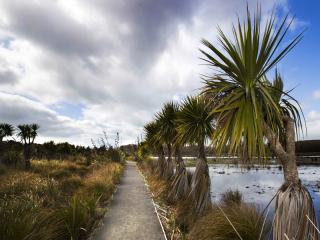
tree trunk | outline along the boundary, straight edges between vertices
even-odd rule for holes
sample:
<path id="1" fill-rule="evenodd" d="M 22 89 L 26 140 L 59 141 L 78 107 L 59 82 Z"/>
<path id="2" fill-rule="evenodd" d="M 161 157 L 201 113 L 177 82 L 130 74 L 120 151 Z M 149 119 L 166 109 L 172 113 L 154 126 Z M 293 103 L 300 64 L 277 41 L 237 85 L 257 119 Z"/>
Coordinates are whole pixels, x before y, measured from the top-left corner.
<path id="1" fill-rule="evenodd" d="M 31 156 L 29 155 L 31 155 L 30 150 L 31 152 L 30 146 L 29 144 L 25 144 L 24 147 L 24 155 L 25 165 L 25 169 L 28 170 L 31 168 L 31 162 L 30 160 Z"/>
<path id="2" fill-rule="evenodd" d="M 294 121 L 290 118 L 286 116 L 283 119 L 285 127 L 285 146 L 281 145 L 279 139 L 268 125 L 264 122 L 264 131 L 272 149 L 283 166 L 284 176 L 284 183 L 278 192 L 277 195 L 275 207 L 275 212 L 273 224 L 273 240 L 293 239 L 302 240 L 309 240 L 313 239 L 318 240 L 319 236 L 313 224 L 317 225 L 316 215 L 311 196 L 307 189 L 300 182 L 296 163 L 295 148 L 295 134 Z"/>
<path id="3" fill-rule="evenodd" d="M 168 157 L 167 158 L 165 170 L 165 179 L 169 180 L 170 179 L 171 179 L 174 174 L 174 168 L 172 160 L 172 148 L 171 144 L 167 144 Z"/>
<path id="4" fill-rule="evenodd" d="M 181 153 L 180 147 L 178 144 L 175 148 L 175 154 L 176 166 L 176 170 L 178 170 L 180 166 L 183 162 L 183 159 Z"/>
<path id="5" fill-rule="evenodd" d="M 183 159 L 181 155 L 180 147 L 176 145 L 175 149 L 176 161 L 176 171 L 174 177 L 174 179 L 171 185 L 171 190 L 169 194 L 169 199 L 170 199 L 174 202 L 178 200 L 186 198 L 189 192 L 189 186 L 188 173 L 185 166 Z"/>
<path id="6" fill-rule="evenodd" d="M 211 207 L 211 203 L 210 184 L 211 182 L 209 174 L 209 170 L 205 153 L 205 149 L 204 140 L 200 142 L 198 146 L 199 150 L 199 155 L 195 171 L 193 174 L 191 182 L 191 191 L 190 193 L 192 198 L 194 210 L 195 214 L 200 215 L 202 215 L 207 209 Z"/>
<path id="7" fill-rule="evenodd" d="M 265 133 L 268 140 L 272 149 L 276 155 L 278 159 L 283 166 L 284 174 L 284 179 L 285 181 L 284 186 L 295 185 L 299 185 L 300 182 L 298 172 L 296 161 L 295 150 L 295 134 L 294 123 L 292 119 L 288 117 L 284 117 L 285 130 L 286 136 L 286 151 L 280 142 L 278 138 L 274 133 L 270 127 L 265 123 L 264 124 Z"/>
<path id="8" fill-rule="evenodd" d="M 157 168 L 157 172 L 162 179 L 164 176 L 165 164 L 166 166 L 165 161 L 165 155 L 164 150 L 162 145 L 160 145 L 158 149 L 158 155 Z"/>

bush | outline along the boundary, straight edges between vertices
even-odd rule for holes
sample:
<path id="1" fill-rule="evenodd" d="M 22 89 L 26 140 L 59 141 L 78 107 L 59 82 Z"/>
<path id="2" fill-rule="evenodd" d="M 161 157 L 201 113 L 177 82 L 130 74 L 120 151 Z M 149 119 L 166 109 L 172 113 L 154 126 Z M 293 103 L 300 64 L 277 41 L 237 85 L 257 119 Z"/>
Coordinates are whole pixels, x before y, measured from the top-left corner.
<path id="1" fill-rule="evenodd" d="M 62 179 L 59 184 L 61 190 L 66 193 L 71 193 L 78 189 L 79 187 L 83 186 L 83 182 L 81 178 L 78 176 L 71 176 L 70 178 Z"/>
<path id="2" fill-rule="evenodd" d="M 69 239 L 76 240 L 81 239 L 86 235 L 86 231 L 87 223 L 89 219 L 89 212 L 87 208 L 83 203 L 78 197 L 73 197 L 67 206 L 62 208 L 62 209 L 57 210 L 54 214 L 59 222 L 63 225 L 60 226 L 60 232 L 61 236 L 64 236 L 64 239 Z"/>
<path id="3" fill-rule="evenodd" d="M 224 204 L 241 204 L 243 201 L 243 197 L 240 191 L 236 190 L 235 191 L 231 190 L 229 190 L 222 194 L 221 201 Z"/>
<path id="4" fill-rule="evenodd" d="M 22 152 L 13 150 L 8 150 L 10 151 L 5 152 L 3 157 L 2 159 L 2 163 L 9 166 L 15 166 L 15 167 L 19 164 L 23 163 L 23 157 Z"/>
<path id="5" fill-rule="evenodd" d="M 4 175 L 5 174 L 7 170 L 5 166 L 1 164 L 0 165 L 0 175 Z"/>
<path id="6" fill-rule="evenodd" d="M 235 204 L 223 205 L 220 207 L 216 206 L 203 217 L 198 220 L 193 227 L 189 234 L 188 239 L 193 240 L 207 240 L 216 239 L 223 240 L 240 239 L 238 233 L 241 237 L 241 239 L 249 240 L 253 240 L 262 239 L 260 240 L 268 239 L 268 233 L 270 232 L 271 224 L 254 205 L 252 205 L 241 203 L 243 204 Z M 264 219 L 266 221 L 264 224 Z M 235 232 L 234 227 L 236 230 Z"/>
<path id="7" fill-rule="evenodd" d="M 35 203 L 27 199 L 15 197 L 16 198 L 4 198 L 0 199 L 0 239 L 6 240 L 9 239 L 25 239 L 32 231 L 35 226 L 35 221 L 37 214 L 36 214 L 38 210 Z"/>
<path id="8" fill-rule="evenodd" d="M 60 179 L 69 177 L 73 174 L 67 169 L 56 169 L 58 170 L 54 170 L 49 173 L 49 177 L 51 177 L 55 179 Z"/>

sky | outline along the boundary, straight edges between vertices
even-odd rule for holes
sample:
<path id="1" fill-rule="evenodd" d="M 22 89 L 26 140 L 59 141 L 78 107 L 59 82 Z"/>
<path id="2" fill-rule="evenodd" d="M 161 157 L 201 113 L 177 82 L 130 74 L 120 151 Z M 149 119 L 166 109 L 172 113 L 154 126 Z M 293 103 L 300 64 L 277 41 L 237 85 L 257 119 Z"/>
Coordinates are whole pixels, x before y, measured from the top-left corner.
<path id="1" fill-rule="evenodd" d="M 297 0 L 165 0 L 90 0 L 32 0 L 28 1 L 16 0 L 0 0 L 0 122 L 6 122 L 15 125 L 25 123 L 38 123 L 40 127 L 38 142 L 53 140 L 57 142 L 67 141 L 81 145 L 91 145 L 91 139 L 99 139 L 105 130 L 111 143 L 115 137 L 116 132 L 120 132 L 120 144 L 134 143 L 143 132 L 143 127 L 161 107 L 164 102 L 172 100 L 178 101 L 190 94 L 196 94 L 202 85 L 200 75 L 208 72 L 208 68 L 202 64 L 200 52 L 202 37 L 216 44 L 218 25 L 228 34 L 237 17 L 244 18 L 246 11 L 246 2 L 251 10 L 261 3 L 263 19 L 268 17 L 274 8 L 279 19 L 286 14 L 295 17 L 286 41 L 305 30 L 303 39 L 277 66 L 284 79 L 286 89 L 295 89 L 290 93 L 300 101 L 305 115 L 308 133 L 301 139 L 320 139 L 320 82 L 318 73 L 320 66 L 320 27 L 320 2 L 316 0 L 303 1 Z"/>

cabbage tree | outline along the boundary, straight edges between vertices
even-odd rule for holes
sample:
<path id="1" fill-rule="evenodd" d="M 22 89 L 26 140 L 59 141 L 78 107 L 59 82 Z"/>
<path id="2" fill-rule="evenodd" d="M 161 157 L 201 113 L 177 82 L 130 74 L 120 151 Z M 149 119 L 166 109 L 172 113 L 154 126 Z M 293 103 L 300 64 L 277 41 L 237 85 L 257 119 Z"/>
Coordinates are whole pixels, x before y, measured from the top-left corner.
<path id="1" fill-rule="evenodd" d="M 212 115 L 210 113 L 209 102 L 202 96 L 194 96 L 192 97 L 187 97 L 184 101 L 181 107 L 181 110 L 178 114 L 177 121 L 178 141 L 183 142 L 181 143 L 197 144 L 198 148 L 198 157 L 195 171 L 192 176 L 190 193 L 194 206 L 195 213 L 200 215 L 211 206 L 210 187 L 210 180 L 208 166 L 205 151 L 205 144 L 208 139 L 213 134 Z"/>
<path id="2" fill-rule="evenodd" d="M 272 84 L 268 81 L 266 75 L 302 38 L 302 34 L 298 35 L 290 41 L 283 41 L 290 27 L 291 22 L 286 15 L 276 26 L 276 18 L 273 14 L 261 28 L 261 18 L 259 9 L 252 19 L 248 9 L 246 21 L 237 23 L 233 28 L 233 38 L 227 37 L 223 31 L 219 28 L 219 38 L 220 48 L 206 40 L 202 41 L 207 50 L 201 50 L 205 62 L 214 69 L 214 74 L 205 77 L 203 93 L 212 97 L 214 104 L 211 113 L 215 114 L 218 127 L 213 136 L 213 141 L 220 152 L 227 145 L 231 153 L 236 153 L 241 146 L 245 146 L 250 159 L 266 156 L 266 140 L 284 168 L 284 182 L 277 194 L 273 234 L 273 240 L 292 239 L 318 239 L 318 234 L 307 217 L 309 217 L 313 223 L 317 224 L 312 200 L 308 191 L 301 183 L 296 165 L 295 144 L 295 137 L 299 130 L 303 128 L 301 121 L 301 112 L 297 101 L 292 97 L 290 92 L 284 92 L 278 73 Z"/>

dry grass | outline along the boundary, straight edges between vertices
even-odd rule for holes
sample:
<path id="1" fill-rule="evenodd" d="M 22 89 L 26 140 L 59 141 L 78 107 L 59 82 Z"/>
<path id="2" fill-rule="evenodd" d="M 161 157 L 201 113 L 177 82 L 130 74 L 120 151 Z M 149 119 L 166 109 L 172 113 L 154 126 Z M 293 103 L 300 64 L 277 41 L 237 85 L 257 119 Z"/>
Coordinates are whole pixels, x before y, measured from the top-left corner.
<path id="1" fill-rule="evenodd" d="M 262 216 L 260 211 L 253 205 L 241 203 L 242 204 L 235 204 L 225 205 L 220 207 L 216 206 L 211 209 L 208 213 L 197 221 L 190 232 L 188 239 L 193 240 L 210 240 L 214 239 L 225 240 L 237 240 L 235 239 L 244 240 L 263 240 L 267 239 L 271 224 L 268 221 L 264 223 L 265 218 Z"/>
<path id="2" fill-rule="evenodd" d="M 42 161 L 38 160 L 32 162 L 32 169 L 28 171 L 17 169 L 6 169 L 4 174 L 0 175 L 0 239 L 26 239 L 30 240 L 37 239 L 85 239 L 95 225 L 96 221 L 100 219 L 105 211 L 105 202 L 111 197 L 116 185 L 119 181 L 123 168 L 119 163 L 110 162 L 100 163 L 96 163 L 90 166 L 85 166 L 76 162 L 60 161 Z"/>

